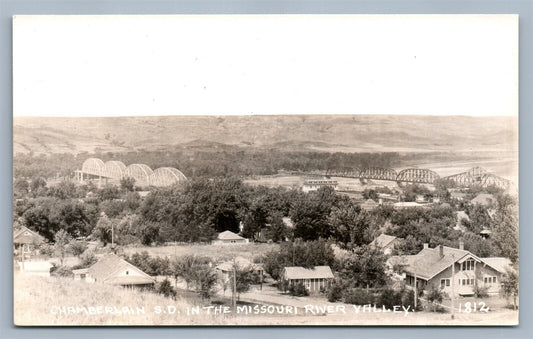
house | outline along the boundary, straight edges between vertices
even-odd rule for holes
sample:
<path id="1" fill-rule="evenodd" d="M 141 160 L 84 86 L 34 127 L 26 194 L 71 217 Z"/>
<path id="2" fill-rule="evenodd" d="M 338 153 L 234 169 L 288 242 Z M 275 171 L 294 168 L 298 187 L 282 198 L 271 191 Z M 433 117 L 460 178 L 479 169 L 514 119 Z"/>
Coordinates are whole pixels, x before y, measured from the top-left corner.
<path id="1" fill-rule="evenodd" d="M 304 184 L 302 188 L 303 192 L 307 193 L 311 191 L 316 191 L 322 187 L 330 187 L 337 191 L 338 183 L 338 182 L 334 180 L 330 180 L 324 179 L 322 180 L 307 180 Z"/>
<path id="2" fill-rule="evenodd" d="M 485 228 L 479 232 L 480 236 L 484 238 L 485 239 L 490 238 L 490 237 L 492 233 L 493 232 L 488 229 Z"/>
<path id="3" fill-rule="evenodd" d="M 385 254 L 391 254 L 396 245 L 398 244 L 399 240 L 397 237 L 384 234 L 381 234 L 370 243 L 370 246 L 378 248 Z"/>
<path id="4" fill-rule="evenodd" d="M 216 266 L 216 270 L 219 274 L 223 283 L 228 283 L 233 276 L 234 265 L 238 270 L 248 269 L 248 268 L 252 270 L 254 274 L 255 274 L 262 279 L 264 272 L 263 266 L 260 264 L 255 264 L 248 260 L 242 257 L 236 257 L 235 260 L 226 261 Z"/>
<path id="5" fill-rule="evenodd" d="M 144 288 L 153 286 L 155 282 L 155 279 L 135 266 L 114 254 L 106 254 L 97 262 L 88 268 L 73 270 L 74 276 L 74 280 L 81 280 L 93 283 L 100 283 L 123 286 L 124 287 L 137 287 Z"/>
<path id="6" fill-rule="evenodd" d="M 46 261 L 19 261 L 18 264 L 20 272 L 25 274 L 49 277 L 50 275 L 50 271 L 53 266 L 50 262 Z"/>
<path id="7" fill-rule="evenodd" d="M 292 267 L 285 267 L 281 275 L 281 280 L 289 286 L 300 283 L 303 283 L 307 290 L 311 293 L 320 292 L 321 289 L 329 287 L 334 277 L 330 267 L 328 266 L 316 266 L 313 268 L 306 268 L 298 266 Z"/>
<path id="8" fill-rule="evenodd" d="M 476 205 L 474 204 L 478 204 L 486 207 L 491 205 L 496 202 L 496 200 L 494 196 L 492 194 L 480 193 L 475 198 L 471 200 L 471 204 Z"/>
<path id="9" fill-rule="evenodd" d="M 426 207 L 429 205 L 425 204 L 421 204 L 417 202 L 396 202 L 398 203 L 394 203 L 393 206 L 395 208 L 411 208 L 422 207 Z"/>
<path id="10" fill-rule="evenodd" d="M 14 251 L 16 255 L 28 255 L 34 250 L 36 246 L 44 242 L 46 240 L 42 236 L 26 227 L 22 226 L 14 230 L 13 243 L 14 247 Z"/>
<path id="11" fill-rule="evenodd" d="M 435 248 L 430 248 L 425 243 L 423 250 L 416 255 L 400 256 L 393 256 L 388 261 L 388 266 L 401 266 L 404 273 L 404 280 L 407 286 L 414 288 L 415 284 L 420 289 L 427 289 L 431 286 L 440 286 L 442 290 L 450 296 L 453 288 L 454 296 L 466 296 L 473 295 L 476 286 L 485 287 L 488 294 L 497 294 L 500 290 L 501 279 L 506 267 L 511 262 L 505 258 L 480 258 L 468 251 L 464 250 L 462 242 L 457 249 L 441 245 Z"/>
<path id="12" fill-rule="evenodd" d="M 455 200 L 462 201 L 466 199 L 467 194 L 462 192 L 456 191 L 450 191 L 450 197 L 453 199 L 457 199 Z"/>
<path id="13" fill-rule="evenodd" d="M 378 207 L 379 205 L 378 203 L 371 199 L 367 199 L 367 200 L 362 203 L 361 203 L 360 207 L 365 210 L 368 211 L 370 211 Z"/>
<path id="14" fill-rule="evenodd" d="M 230 231 L 225 231 L 218 234 L 217 239 L 213 240 L 213 244 L 238 244 L 247 243 L 250 241 L 249 240 L 238 235 Z"/>

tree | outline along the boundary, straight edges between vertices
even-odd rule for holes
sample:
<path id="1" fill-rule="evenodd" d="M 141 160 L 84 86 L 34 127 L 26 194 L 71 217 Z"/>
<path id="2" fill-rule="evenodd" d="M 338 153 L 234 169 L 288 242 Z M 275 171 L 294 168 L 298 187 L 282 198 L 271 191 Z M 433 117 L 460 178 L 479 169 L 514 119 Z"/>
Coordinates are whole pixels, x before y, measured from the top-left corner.
<path id="1" fill-rule="evenodd" d="M 339 264 L 339 277 L 349 282 L 350 286 L 355 287 L 379 287 L 383 286 L 387 283 L 388 277 L 386 273 L 386 257 L 379 249 L 365 245 L 366 246 L 355 247 L 350 255 Z"/>
<path id="2" fill-rule="evenodd" d="M 64 259 L 69 249 L 69 244 L 71 239 L 67 232 L 63 230 L 60 230 L 55 234 L 54 241 L 55 239 L 54 248 L 55 255 L 59 256 L 60 261 L 62 267 L 64 263 Z"/>
<path id="3" fill-rule="evenodd" d="M 71 241 L 69 245 L 70 245 L 70 250 L 74 256 L 78 256 L 78 257 L 87 250 L 87 243 L 80 241 Z"/>
<path id="4" fill-rule="evenodd" d="M 236 292 L 239 298 L 240 294 L 245 292 L 249 290 L 251 286 L 255 279 L 252 266 L 245 267 L 241 267 L 236 263 L 234 263 L 232 273 L 230 277 L 230 284 L 232 292 Z M 234 289 L 233 278 L 234 280 L 233 274 L 235 275 L 235 287 Z"/>
<path id="5" fill-rule="evenodd" d="M 442 302 L 443 298 L 443 292 L 441 288 L 435 285 L 431 285 L 429 290 L 427 292 L 427 299 L 431 307 L 433 312 L 437 311 L 439 304 Z"/>
<path id="6" fill-rule="evenodd" d="M 28 181 L 22 178 L 18 178 L 14 180 L 13 188 L 14 190 L 14 194 L 19 197 L 23 197 L 27 195 L 29 192 L 30 185 L 29 185 Z"/>
<path id="7" fill-rule="evenodd" d="M 321 237 L 328 238 L 332 233 L 328 220 L 332 207 L 336 204 L 337 200 L 334 190 L 328 187 L 324 187 L 315 192 L 304 194 L 297 196 L 295 201 L 291 209 L 290 216 L 295 225 L 294 232 L 294 237 L 306 240 L 315 240 Z"/>
<path id="8" fill-rule="evenodd" d="M 517 308 L 517 298 L 519 290 L 519 284 L 518 273 L 513 269 L 507 268 L 505 273 L 502 277 L 502 291 L 505 297 L 513 297 L 513 307 L 515 311 Z"/>
<path id="9" fill-rule="evenodd" d="M 367 213 L 361 209 L 358 205 L 349 200 L 341 200 L 338 205 L 332 208 L 328 218 L 328 221 L 331 226 L 332 232 L 335 239 L 345 244 L 350 244 L 359 246 L 368 242 L 365 238 L 366 231 L 370 225 L 370 220 Z"/>
<path id="10" fill-rule="evenodd" d="M 130 192 L 134 191 L 135 187 L 135 179 L 130 177 L 125 177 L 120 180 L 120 186 L 122 191 Z"/>
<path id="11" fill-rule="evenodd" d="M 103 242 L 104 246 L 105 246 L 112 241 L 112 230 L 113 224 L 112 222 L 107 216 L 104 212 L 102 212 L 100 218 L 99 218 L 95 228 L 93 230 L 92 235 L 97 239 L 98 239 Z"/>

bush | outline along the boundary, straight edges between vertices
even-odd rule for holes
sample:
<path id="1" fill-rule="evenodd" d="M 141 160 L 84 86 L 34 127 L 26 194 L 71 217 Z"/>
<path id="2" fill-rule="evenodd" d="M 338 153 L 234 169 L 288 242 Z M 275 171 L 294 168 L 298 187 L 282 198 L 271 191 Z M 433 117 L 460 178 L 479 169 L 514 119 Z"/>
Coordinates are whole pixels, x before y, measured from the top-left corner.
<path id="1" fill-rule="evenodd" d="M 157 287 L 156 289 L 157 293 L 161 294 L 166 297 L 168 297 L 175 298 L 177 293 L 176 292 L 168 279 L 164 279 Z"/>
<path id="2" fill-rule="evenodd" d="M 293 296 L 308 296 L 309 294 L 308 290 L 306 288 L 303 283 L 299 282 L 301 283 L 293 284 L 289 287 L 289 294 Z"/>
<path id="3" fill-rule="evenodd" d="M 68 245 L 70 245 L 70 249 L 71 253 L 75 256 L 79 256 L 87 250 L 87 243 L 80 241 L 73 241 Z"/>
<path id="4" fill-rule="evenodd" d="M 327 298 L 329 302 L 334 302 L 338 301 L 342 299 L 344 289 L 344 285 L 340 282 L 339 281 L 335 281 L 331 286 L 327 292 Z"/>
<path id="5" fill-rule="evenodd" d="M 73 277 L 73 275 L 72 268 L 67 266 L 53 266 L 50 271 L 51 271 L 51 275 L 57 277 Z"/>
<path id="6" fill-rule="evenodd" d="M 381 306 L 385 306 L 385 307 L 390 309 L 396 306 L 402 305 L 402 297 L 403 291 L 397 291 L 397 292 L 392 289 L 388 288 L 384 288 L 386 289 L 382 289 L 377 299 L 376 305 L 379 307 Z"/>
<path id="7" fill-rule="evenodd" d="M 355 288 L 345 291 L 345 292 L 343 296 L 344 300 L 344 302 L 349 304 L 360 305 L 373 304 L 374 302 L 374 298 L 373 294 L 363 289 L 359 288 Z"/>
<path id="8" fill-rule="evenodd" d="M 474 288 L 474 293 L 477 298 L 484 298 L 488 297 L 488 287 L 482 286 L 481 286 L 478 284 L 476 284 Z"/>

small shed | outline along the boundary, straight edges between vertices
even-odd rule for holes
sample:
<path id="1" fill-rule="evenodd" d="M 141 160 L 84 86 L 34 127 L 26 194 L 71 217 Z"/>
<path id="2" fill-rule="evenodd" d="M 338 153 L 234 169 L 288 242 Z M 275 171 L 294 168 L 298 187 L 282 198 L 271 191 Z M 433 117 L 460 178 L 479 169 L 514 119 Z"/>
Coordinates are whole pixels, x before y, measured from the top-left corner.
<path id="1" fill-rule="evenodd" d="M 213 244 L 238 244 L 249 243 L 248 239 L 242 237 L 230 231 L 225 231 L 220 233 L 217 237 L 217 239 L 213 241 Z"/>
<path id="2" fill-rule="evenodd" d="M 316 266 L 313 268 L 306 268 L 299 266 L 294 266 L 292 267 L 285 267 L 281 275 L 281 280 L 285 282 L 290 286 L 296 284 L 303 283 L 307 290 L 312 293 L 319 292 L 322 288 L 327 289 L 331 284 L 334 277 L 330 267 L 328 266 Z"/>
<path id="3" fill-rule="evenodd" d="M 223 282 L 228 282 L 233 275 L 233 271 L 234 267 L 240 270 L 247 269 L 251 269 L 254 274 L 262 280 L 264 274 L 264 270 L 262 264 L 255 264 L 248 260 L 242 257 L 236 257 L 235 260 L 226 261 L 215 267 L 220 276 Z"/>

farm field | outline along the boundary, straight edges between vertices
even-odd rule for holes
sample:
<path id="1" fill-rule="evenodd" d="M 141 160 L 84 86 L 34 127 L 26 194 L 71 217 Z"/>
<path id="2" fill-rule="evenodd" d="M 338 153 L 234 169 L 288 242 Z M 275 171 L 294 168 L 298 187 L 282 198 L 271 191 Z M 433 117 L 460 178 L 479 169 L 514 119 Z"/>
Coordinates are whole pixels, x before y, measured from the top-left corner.
<path id="1" fill-rule="evenodd" d="M 247 244 L 217 245 L 205 244 L 206 245 L 196 244 L 187 245 L 183 244 L 162 246 L 150 246 L 124 247 L 124 253 L 130 256 L 135 253 L 139 253 L 146 251 L 152 256 L 167 257 L 171 258 L 194 254 L 195 255 L 206 256 L 218 261 L 228 260 L 239 256 L 251 260 L 255 257 L 260 256 L 270 251 L 274 251 L 279 248 L 279 244 L 253 243 L 249 243 Z"/>
<path id="2" fill-rule="evenodd" d="M 202 311 L 196 315 L 187 315 L 187 309 L 196 306 L 204 307 L 208 304 L 194 305 L 182 298 L 174 300 L 149 292 L 144 292 L 106 285 L 92 284 L 65 278 L 49 278 L 14 274 L 14 323 L 18 326 L 99 325 L 215 325 L 241 326 L 246 325 L 416 325 L 516 325 L 518 321 L 518 312 L 505 309 L 483 313 L 460 313 L 452 320 L 449 314 L 441 313 L 421 312 L 404 314 L 404 312 L 393 313 L 355 312 L 353 306 L 348 306 L 345 313 L 339 311 L 311 313 L 299 310 L 298 314 L 253 316 L 233 313 L 212 315 Z M 328 304 L 316 302 L 319 307 Z M 80 311 L 91 308 L 94 312 Z"/>

